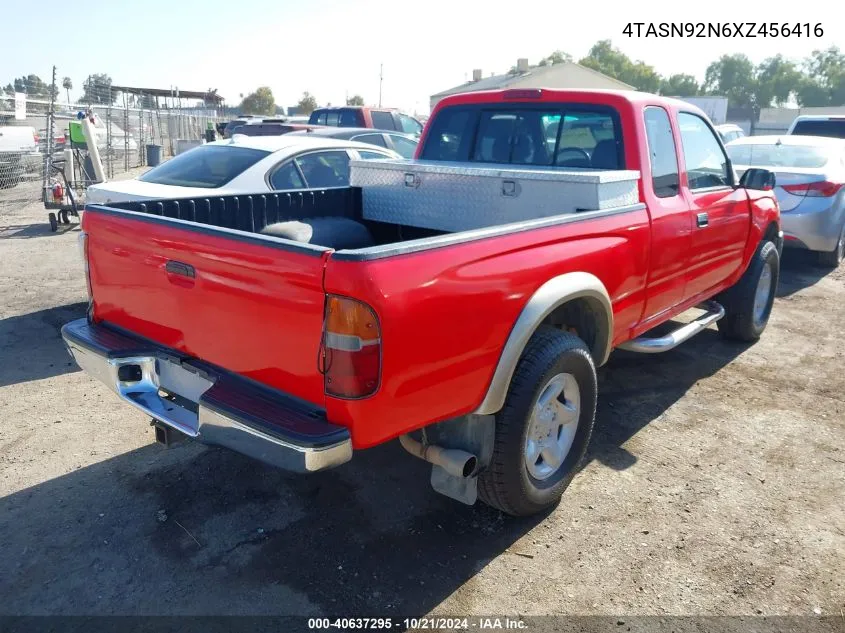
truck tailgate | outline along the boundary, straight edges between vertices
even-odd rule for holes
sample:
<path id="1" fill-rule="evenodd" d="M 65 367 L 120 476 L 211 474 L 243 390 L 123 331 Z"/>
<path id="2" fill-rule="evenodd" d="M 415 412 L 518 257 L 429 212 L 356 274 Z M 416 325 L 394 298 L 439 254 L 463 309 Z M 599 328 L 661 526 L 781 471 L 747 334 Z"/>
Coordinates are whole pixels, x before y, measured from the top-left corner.
<path id="1" fill-rule="evenodd" d="M 95 320 L 113 324 L 164 345 L 323 407 L 323 379 L 317 366 L 324 310 L 323 273 L 327 252 L 317 248 L 290 246 L 277 241 L 147 216 L 91 208 L 84 213 L 83 230 L 88 234 L 87 247 Z"/>

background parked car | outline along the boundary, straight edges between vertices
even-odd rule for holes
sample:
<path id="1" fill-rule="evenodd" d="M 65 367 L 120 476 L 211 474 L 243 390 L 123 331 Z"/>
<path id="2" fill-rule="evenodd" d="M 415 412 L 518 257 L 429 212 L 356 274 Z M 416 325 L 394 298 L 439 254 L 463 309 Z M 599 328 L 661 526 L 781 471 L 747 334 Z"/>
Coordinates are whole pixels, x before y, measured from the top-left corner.
<path id="1" fill-rule="evenodd" d="M 254 119 L 260 118 L 253 115 L 244 115 L 236 118 L 230 121 L 223 126 L 223 130 L 222 134 L 224 138 L 231 138 L 233 129 L 242 125 Z"/>
<path id="2" fill-rule="evenodd" d="M 722 124 L 714 127 L 722 139 L 723 143 L 727 143 L 742 137 L 746 136 L 742 128 L 734 124 Z"/>
<path id="3" fill-rule="evenodd" d="M 786 134 L 793 135 L 816 136 L 845 139 L 845 116 L 841 115 L 803 115 L 796 117 Z"/>
<path id="4" fill-rule="evenodd" d="M 6 188 L 13 187 L 21 181 L 26 173 L 33 171 L 41 164 L 42 155 L 39 151 L 39 137 L 34 127 L 10 125 L 0 127 L 0 188 Z"/>
<path id="5" fill-rule="evenodd" d="M 423 126 L 418 120 L 395 109 L 383 108 L 373 108 L 361 106 L 345 106 L 341 107 L 334 107 L 320 108 L 312 112 L 308 122 L 313 125 L 322 125 L 334 127 L 360 127 L 402 132 L 418 137 L 421 133 Z"/>
<path id="6" fill-rule="evenodd" d="M 230 137 L 239 134 L 250 136 L 276 136 L 302 130 L 303 131 L 310 129 L 312 127 L 307 124 L 295 123 L 290 123 L 276 119 L 274 120 L 260 120 L 250 121 L 232 128 Z"/>
<path id="7" fill-rule="evenodd" d="M 845 140 L 822 137 L 788 135 L 784 136 L 758 136 L 746 137 L 733 141 L 726 146 L 735 169 L 740 176 L 748 167 L 762 167 L 773 171 L 777 177 L 775 191 L 779 203 L 786 246 L 799 247 L 818 252 L 819 264 L 828 267 L 837 267 L 845 255 L 845 152 Z"/>
<path id="8" fill-rule="evenodd" d="M 100 183 L 87 188 L 86 202 L 103 204 L 122 201 L 265 192 L 270 191 L 349 186 L 349 159 L 402 158 L 399 154 L 391 150 L 353 141 L 285 134 L 280 136 L 251 137 L 239 136 L 233 139 L 208 143 L 172 158 L 135 179 Z"/>
<path id="9" fill-rule="evenodd" d="M 293 132 L 297 135 L 307 135 L 315 137 L 342 139 L 366 143 L 393 150 L 405 158 L 413 158 L 419 141 L 416 137 L 402 133 L 376 130 L 369 128 L 355 128 L 313 127 L 306 131 Z"/>

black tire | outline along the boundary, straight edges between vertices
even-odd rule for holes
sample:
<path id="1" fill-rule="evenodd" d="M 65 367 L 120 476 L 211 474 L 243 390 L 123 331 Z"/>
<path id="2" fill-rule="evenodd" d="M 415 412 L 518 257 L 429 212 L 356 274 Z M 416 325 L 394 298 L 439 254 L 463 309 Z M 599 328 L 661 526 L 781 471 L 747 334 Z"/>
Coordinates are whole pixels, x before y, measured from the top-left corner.
<path id="1" fill-rule="evenodd" d="M 55 213 L 51 212 L 48 215 L 49 224 L 52 232 L 56 232 L 58 228 L 58 223 L 57 218 Z"/>
<path id="2" fill-rule="evenodd" d="M 63 210 L 59 210 L 59 219 L 62 224 L 69 224 L 70 222 L 67 211 Z"/>
<path id="3" fill-rule="evenodd" d="M 736 284 L 715 299 L 724 306 L 726 312 L 725 316 L 717 322 L 719 331 L 727 339 L 749 342 L 757 341 L 764 331 L 769 319 L 776 294 L 779 276 L 780 260 L 776 245 L 772 242 L 763 240 L 759 245 L 746 271 Z M 761 313 L 755 315 L 755 301 L 759 282 L 767 266 L 771 275 L 771 282 L 767 298 Z"/>
<path id="4" fill-rule="evenodd" d="M 838 267 L 845 257 L 845 224 L 843 224 L 836 247 L 831 252 L 819 252 L 817 256 L 819 266 L 826 268 L 834 269 Z"/>
<path id="5" fill-rule="evenodd" d="M 556 505 L 574 476 L 588 446 L 595 419 L 597 392 L 596 368 L 585 343 L 575 335 L 544 325 L 531 338 L 516 368 L 504 406 L 496 415 L 496 425 L 494 451 L 490 465 L 478 475 L 478 497 L 489 505 L 513 516 L 526 516 L 542 512 Z M 579 415 L 573 442 L 561 465 L 549 476 L 541 480 L 535 479 L 528 470 L 525 448 L 532 412 L 543 387 L 558 373 L 570 374 L 576 380 L 580 395 Z"/>

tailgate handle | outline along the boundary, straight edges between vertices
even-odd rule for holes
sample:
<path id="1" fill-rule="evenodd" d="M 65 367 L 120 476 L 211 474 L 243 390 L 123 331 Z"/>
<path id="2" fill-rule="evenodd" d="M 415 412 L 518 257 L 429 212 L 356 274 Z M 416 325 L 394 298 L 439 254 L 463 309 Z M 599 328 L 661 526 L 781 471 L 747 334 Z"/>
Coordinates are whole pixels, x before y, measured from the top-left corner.
<path id="1" fill-rule="evenodd" d="M 503 180 L 502 185 L 501 194 L 506 197 L 515 197 L 519 196 L 521 192 L 521 188 L 520 184 L 516 181 L 512 180 Z"/>
<path id="2" fill-rule="evenodd" d="M 193 279 L 195 278 L 195 270 L 193 266 L 185 263 L 173 260 L 169 260 L 166 264 L 165 269 L 168 274 L 178 275 Z"/>
<path id="3" fill-rule="evenodd" d="M 404 182 L 406 187 L 416 188 L 420 186 L 421 180 L 419 176 L 413 173 L 405 173 L 404 178 Z"/>

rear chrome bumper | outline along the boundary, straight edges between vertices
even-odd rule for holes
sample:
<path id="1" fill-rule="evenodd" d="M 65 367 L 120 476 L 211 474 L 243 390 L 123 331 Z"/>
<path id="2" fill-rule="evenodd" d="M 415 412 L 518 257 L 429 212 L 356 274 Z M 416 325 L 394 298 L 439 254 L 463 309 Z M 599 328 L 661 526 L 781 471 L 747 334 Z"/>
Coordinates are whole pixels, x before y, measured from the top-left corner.
<path id="1" fill-rule="evenodd" d="M 352 459 L 352 445 L 348 429 L 328 422 L 322 412 L 296 399 L 233 374 L 205 364 L 173 350 L 103 325 L 92 325 L 84 318 L 66 324 L 62 329 L 62 336 L 71 355 L 82 369 L 114 390 L 121 398 L 165 425 L 203 443 L 226 447 L 277 467 L 296 472 L 311 472 L 333 467 Z"/>

